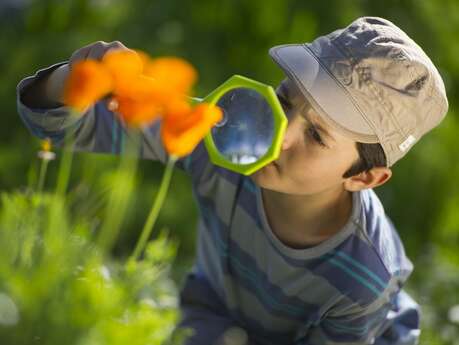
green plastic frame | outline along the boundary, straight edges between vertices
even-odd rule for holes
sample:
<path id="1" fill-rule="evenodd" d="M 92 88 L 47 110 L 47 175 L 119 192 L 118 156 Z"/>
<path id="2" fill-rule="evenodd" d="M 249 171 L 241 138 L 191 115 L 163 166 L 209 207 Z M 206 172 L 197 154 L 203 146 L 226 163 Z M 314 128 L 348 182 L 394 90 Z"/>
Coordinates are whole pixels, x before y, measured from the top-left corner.
<path id="1" fill-rule="evenodd" d="M 273 140 L 271 145 L 267 152 L 254 163 L 246 164 L 237 164 L 230 161 L 218 151 L 210 132 L 205 136 L 204 140 L 210 159 L 214 164 L 245 175 L 249 175 L 274 160 L 279 156 L 282 142 L 287 126 L 287 119 L 273 88 L 270 86 L 248 78 L 238 75 L 234 75 L 204 98 L 199 100 L 195 98 L 193 102 L 205 102 L 211 104 L 216 105 L 222 96 L 227 92 L 233 89 L 240 88 L 248 88 L 253 89 L 263 95 L 272 109 L 273 114 L 274 126 Z"/>

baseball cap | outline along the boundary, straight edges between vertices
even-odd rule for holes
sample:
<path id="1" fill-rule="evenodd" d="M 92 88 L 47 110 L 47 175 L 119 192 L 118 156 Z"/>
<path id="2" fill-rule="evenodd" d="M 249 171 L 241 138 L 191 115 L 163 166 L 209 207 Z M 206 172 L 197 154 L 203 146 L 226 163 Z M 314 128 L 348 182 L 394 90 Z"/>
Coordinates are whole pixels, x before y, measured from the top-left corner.
<path id="1" fill-rule="evenodd" d="M 280 45 L 270 49 L 269 54 L 295 84 L 317 112 L 326 122 L 346 136 L 358 142 L 367 143 L 380 143 L 385 153 L 388 166 L 392 165 L 406 154 L 409 150 L 422 136 L 440 123 L 447 113 L 448 105 L 444 84 L 439 72 L 424 51 L 398 27 L 386 19 L 375 17 L 361 17 L 345 28 L 320 37 L 309 43 Z"/>

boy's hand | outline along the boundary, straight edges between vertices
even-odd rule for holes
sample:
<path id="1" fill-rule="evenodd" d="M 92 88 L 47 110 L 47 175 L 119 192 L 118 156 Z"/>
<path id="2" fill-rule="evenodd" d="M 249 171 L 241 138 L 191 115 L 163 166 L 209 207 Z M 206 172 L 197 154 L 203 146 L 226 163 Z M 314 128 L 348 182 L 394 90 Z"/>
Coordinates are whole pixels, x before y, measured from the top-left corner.
<path id="1" fill-rule="evenodd" d="M 61 104 L 65 82 L 73 65 L 77 62 L 90 59 L 99 61 L 110 51 L 121 50 L 135 52 L 132 50 L 127 48 L 124 44 L 119 41 L 108 42 L 101 41 L 97 41 L 81 48 L 75 51 L 71 56 L 68 64 L 61 66 L 52 73 L 49 78 L 49 81 L 46 86 L 46 94 L 50 100 L 58 100 Z"/>
<path id="2" fill-rule="evenodd" d="M 90 59 L 96 60 L 100 60 L 104 57 L 107 52 L 115 50 L 125 50 L 129 51 L 134 52 L 134 51 L 128 48 L 122 43 L 118 41 L 109 42 L 109 43 L 102 41 L 97 41 L 81 48 L 75 51 L 71 56 L 69 60 L 69 65 L 70 67 L 78 61 Z"/>
<path id="3" fill-rule="evenodd" d="M 101 41 L 97 41 L 81 48 L 75 51 L 71 56 L 68 63 L 57 68 L 47 76 L 30 86 L 22 95 L 21 100 L 30 107 L 45 108 L 52 108 L 62 105 L 63 92 L 65 83 L 71 68 L 76 62 L 89 59 L 100 60 L 110 51 L 117 50 L 125 50 L 134 52 L 119 41 L 107 42 Z"/>

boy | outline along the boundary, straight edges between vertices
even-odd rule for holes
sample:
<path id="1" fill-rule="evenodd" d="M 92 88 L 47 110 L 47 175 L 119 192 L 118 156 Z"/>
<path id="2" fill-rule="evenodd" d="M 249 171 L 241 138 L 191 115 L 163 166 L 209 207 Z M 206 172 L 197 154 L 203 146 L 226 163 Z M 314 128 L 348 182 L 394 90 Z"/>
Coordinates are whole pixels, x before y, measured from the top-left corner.
<path id="1" fill-rule="evenodd" d="M 387 182 L 392 175 L 390 167 L 405 154 L 420 137 L 439 123 L 447 112 L 447 101 L 442 79 L 429 59 L 418 46 L 395 25 L 382 18 L 358 18 L 346 28 L 318 38 L 310 44 L 279 46 L 271 49 L 270 54 L 283 70 L 287 77 L 276 90 L 289 120 L 279 159 L 248 177 L 211 165 L 202 143 L 178 165 L 191 175 L 200 214 L 196 263 L 181 292 L 182 326 L 193 328 L 195 332 L 186 344 L 416 344 L 419 334 L 419 318 L 417 304 L 401 289 L 413 269 L 396 231 L 372 189 Z M 112 136 L 115 119 L 103 102 L 96 103 L 80 121 L 69 119 L 67 108 L 60 103 L 62 88 L 68 69 L 77 60 L 88 58 L 100 59 L 109 49 L 128 49 L 118 42 L 107 43 L 99 42 L 76 51 L 67 63 L 55 65 L 21 81 L 18 87 L 18 110 L 27 126 L 38 136 L 61 140 L 65 129 L 77 131 L 76 149 L 97 152 L 119 152 L 119 135 Z M 143 131 L 143 158 L 167 160 L 157 134 L 159 123 Z"/>

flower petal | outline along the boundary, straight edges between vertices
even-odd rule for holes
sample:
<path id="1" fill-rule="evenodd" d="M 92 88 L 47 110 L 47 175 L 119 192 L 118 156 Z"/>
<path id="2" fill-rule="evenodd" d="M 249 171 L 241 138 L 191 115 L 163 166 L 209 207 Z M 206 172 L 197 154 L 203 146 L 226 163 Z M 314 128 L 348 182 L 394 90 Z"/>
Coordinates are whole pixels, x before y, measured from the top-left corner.
<path id="1" fill-rule="evenodd" d="M 91 60 L 86 60 L 84 61 L 79 61 L 72 66 L 71 71 L 66 83 L 64 91 L 64 103 L 82 112 L 98 100 L 112 91 L 113 87 L 113 80 L 108 70 L 99 62 Z"/>
<path id="2" fill-rule="evenodd" d="M 171 57 L 163 57 L 154 59 L 144 65 L 144 74 L 157 80 L 165 88 L 174 90 L 180 93 L 188 94 L 191 87 L 197 79 L 197 73 L 193 66 L 184 60 L 179 58 Z"/>
<path id="3" fill-rule="evenodd" d="M 113 77 L 116 83 L 123 83 L 125 79 L 130 77 L 139 75 L 142 73 L 144 65 L 142 58 L 134 51 L 130 50 L 113 50 L 115 51 L 110 51 L 106 54 L 104 56 L 102 60 L 102 64 L 109 70 Z"/>
<path id="4" fill-rule="evenodd" d="M 165 105 L 173 100 L 174 96 L 164 91 L 158 83 L 151 78 L 139 75 L 140 76 L 126 78 L 123 83 L 118 85 L 114 92 L 114 98 L 117 102 L 117 112 L 125 122 L 130 126 L 137 127 L 148 124 L 155 120 L 165 112 Z"/>
<path id="5" fill-rule="evenodd" d="M 134 99 L 124 96 L 116 96 L 117 108 L 117 112 L 126 124 L 132 127 L 140 127 L 151 123 L 159 118 L 163 114 L 163 109 L 161 105 L 153 101 L 146 99 Z"/>
<path id="6" fill-rule="evenodd" d="M 222 117 L 222 110 L 216 106 L 205 104 L 200 104 L 194 108 L 191 112 L 185 114 L 181 113 L 165 116 L 162 124 L 161 131 L 162 138 L 165 148 L 170 155 L 181 157 L 189 154 L 204 137 L 208 132 Z"/>

